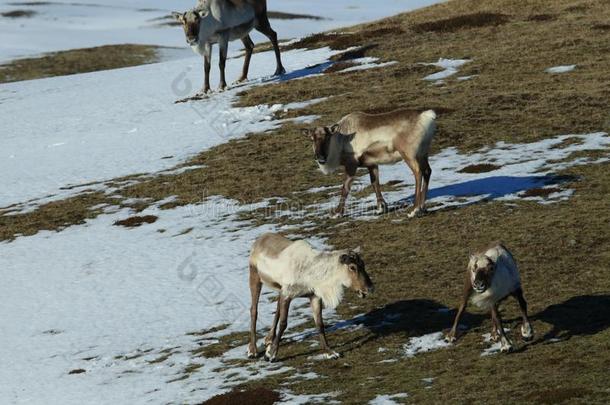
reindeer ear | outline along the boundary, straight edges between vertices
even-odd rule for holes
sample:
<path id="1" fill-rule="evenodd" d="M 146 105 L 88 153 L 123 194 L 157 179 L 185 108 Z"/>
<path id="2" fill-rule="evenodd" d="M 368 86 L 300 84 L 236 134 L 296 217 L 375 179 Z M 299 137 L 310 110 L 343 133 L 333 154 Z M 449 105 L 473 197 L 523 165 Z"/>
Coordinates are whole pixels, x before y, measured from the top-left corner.
<path id="1" fill-rule="evenodd" d="M 183 22 L 184 20 L 184 14 L 182 13 L 176 12 L 172 12 L 171 15 L 176 21 Z"/>
<path id="2" fill-rule="evenodd" d="M 330 133 L 337 133 L 339 129 L 339 124 L 333 124 L 332 126 L 328 127 Z"/>
<path id="3" fill-rule="evenodd" d="M 339 262 L 342 264 L 348 264 L 350 260 L 349 256 L 346 254 L 342 254 L 339 258 Z"/>

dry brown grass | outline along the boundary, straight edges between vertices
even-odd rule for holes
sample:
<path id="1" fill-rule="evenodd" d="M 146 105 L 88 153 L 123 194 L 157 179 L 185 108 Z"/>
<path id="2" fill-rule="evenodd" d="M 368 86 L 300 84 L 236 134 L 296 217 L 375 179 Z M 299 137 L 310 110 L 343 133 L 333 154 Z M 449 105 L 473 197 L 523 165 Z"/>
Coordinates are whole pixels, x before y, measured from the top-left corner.
<path id="1" fill-rule="evenodd" d="M 525 201 L 509 205 L 499 202 L 485 202 L 456 209 L 445 209 L 408 222 L 401 211 L 369 221 L 331 220 L 321 216 L 303 235 L 325 236 L 335 248 L 362 246 L 368 270 L 376 285 L 376 293 L 363 301 L 348 293 L 338 312 L 345 319 L 365 312 L 361 329 L 329 333 L 330 344 L 345 356 L 339 361 L 310 361 L 307 356 L 317 353 L 309 341 L 282 345 L 280 360 L 302 373 L 312 371 L 324 378 L 294 381 L 289 387 L 293 392 L 312 394 L 339 392 L 339 401 L 362 404 L 377 394 L 407 392 L 412 403 L 449 403 L 550 402 L 609 403 L 610 394 L 607 378 L 610 361 L 610 322 L 606 312 L 610 302 L 610 215 L 607 202 L 610 192 L 609 163 L 592 166 L 580 166 L 561 173 L 572 180 L 562 185 L 576 190 L 568 201 L 545 206 Z M 282 103 L 328 96 L 332 98 L 297 113 L 322 115 L 321 123 L 331 123 L 352 110 L 387 111 L 398 107 L 433 108 L 439 112 L 439 130 L 433 149 L 451 146 L 468 151 L 500 141 L 529 142 L 560 134 L 609 130 L 608 112 L 610 49 L 610 31 L 598 27 L 610 19 L 609 2 L 566 0 L 543 2 L 535 0 L 457 0 L 348 30 L 346 35 L 319 34 L 303 40 L 299 46 L 367 47 L 366 55 L 400 62 L 384 69 L 321 76 L 255 88 L 242 95 L 241 105 Z M 340 184 L 340 175 L 323 176 L 316 170 L 309 144 L 300 134 L 301 125 L 287 124 L 280 129 L 234 141 L 202 153 L 187 164 L 206 165 L 201 169 L 144 180 L 121 191 L 121 195 L 158 201 L 174 194 L 178 198 L 166 207 L 199 202 L 206 195 L 217 194 L 247 202 L 278 196 L 295 205 L 327 200 L 329 195 L 302 193 L 312 187 Z M 502 239 L 517 256 L 536 334 L 535 340 L 512 354 L 481 357 L 481 334 L 490 331 L 489 316 L 473 311 L 464 319 L 470 328 L 454 347 L 406 359 L 402 350 L 409 337 L 449 328 L 454 313 L 439 312 L 438 308 L 454 307 L 460 295 L 464 264 L 470 252 L 495 239 Z M 3 240 L 24 232 L 60 227 L 72 219 L 77 223 L 89 214 L 86 208 L 106 197 L 91 195 L 89 201 L 74 200 L 18 217 L 0 216 Z M 446 80 L 446 86 L 433 86 L 420 79 L 435 68 L 418 64 L 443 57 L 472 58 L 459 74 L 479 76 L 469 81 Z M 460 20 L 477 13 L 510 15 L 505 23 L 476 26 L 466 24 L 449 32 L 445 30 L 417 31 L 417 25 Z M 245 333 L 210 346 L 192 356 L 217 355 L 244 342 Z M 501 306 L 506 323 L 515 339 L 519 322 L 517 306 L 509 300 Z M 271 390 L 285 388 L 285 374 L 238 387 L 238 391 L 263 385 Z M 545 74 L 546 67 L 576 62 L 580 68 L 567 75 Z M 254 223 L 270 221 L 269 213 L 251 213 Z M 54 221 L 72 208 L 77 203 L 77 216 Z M 422 378 L 435 378 L 431 384 L 422 382 Z M 395 357 L 396 363 L 379 363 Z M 598 155 L 585 151 L 577 155 Z"/>
<path id="2" fill-rule="evenodd" d="M 267 388 L 259 387 L 246 390 L 234 390 L 228 393 L 215 396 L 199 405 L 242 405 L 247 404 L 270 405 L 276 403 L 280 400 L 280 396 L 278 393 Z"/>
<path id="3" fill-rule="evenodd" d="M 15 18 L 27 18 L 31 17 L 36 14 L 36 12 L 32 10 L 13 10 L 9 11 L 0 13 L 2 17 L 14 19 Z"/>
<path id="4" fill-rule="evenodd" d="M 38 57 L 18 59 L 0 66 L 0 83 L 19 81 L 97 71 L 140 65 L 159 61 L 158 51 L 160 47 L 145 45 L 122 44 L 124 45 L 110 45 L 90 48 L 76 49 L 51 53 Z"/>
<path id="5" fill-rule="evenodd" d="M 129 228 L 139 227 L 145 224 L 151 224 L 157 221 L 158 217 L 153 215 L 147 215 L 143 216 L 134 216 L 121 220 L 115 221 L 113 225 L 117 226 L 121 226 Z"/>

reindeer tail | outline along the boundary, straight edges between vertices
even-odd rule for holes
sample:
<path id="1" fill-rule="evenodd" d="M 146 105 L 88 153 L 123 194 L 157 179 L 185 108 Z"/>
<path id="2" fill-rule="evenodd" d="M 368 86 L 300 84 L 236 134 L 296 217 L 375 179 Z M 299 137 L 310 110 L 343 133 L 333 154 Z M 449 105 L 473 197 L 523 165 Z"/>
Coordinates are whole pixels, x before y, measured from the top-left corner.
<path id="1" fill-rule="evenodd" d="M 426 110 L 420 114 L 419 121 L 421 127 L 422 133 L 421 131 L 420 151 L 425 151 L 426 155 L 429 148 L 431 142 L 436 132 L 436 113 L 432 110 Z"/>

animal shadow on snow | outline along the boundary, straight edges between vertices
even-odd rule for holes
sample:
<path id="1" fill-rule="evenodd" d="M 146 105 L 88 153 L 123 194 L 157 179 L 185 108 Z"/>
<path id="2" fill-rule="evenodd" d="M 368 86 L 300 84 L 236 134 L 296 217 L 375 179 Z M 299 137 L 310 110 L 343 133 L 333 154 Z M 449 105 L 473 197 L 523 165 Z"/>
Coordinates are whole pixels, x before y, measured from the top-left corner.
<path id="1" fill-rule="evenodd" d="M 485 196 L 486 201 L 497 199 L 529 190 L 546 186 L 560 184 L 575 181 L 575 176 L 542 175 L 544 176 L 494 176 L 470 180 L 450 185 L 434 188 L 430 188 L 427 195 L 427 200 L 431 200 L 437 198 L 454 198 L 480 196 Z M 415 196 L 411 194 L 409 197 L 400 200 L 392 205 L 388 210 L 391 212 L 408 206 Z M 466 206 L 472 204 L 472 202 L 466 202 L 457 206 Z M 434 174 L 430 183 L 434 184 Z M 455 208 L 454 204 L 451 208 Z"/>
<path id="2" fill-rule="evenodd" d="M 405 338 L 418 336 L 438 332 L 443 332 L 449 329 L 455 316 L 455 309 L 449 309 L 436 301 L 425 299 L 414 299 L 412 300 L 403 300 L 388 304 L 359 316 L 327 325 L 326 331 L 331 348 L 341 353 L 345 353 L 358 348 L 368 342 L 373 341 L 381 337 L 396 334 L 403 334 Z M 488 317 L 484 314 L 477 314 L 466 312 L 460 324 L 465 325 L 468 329 L 478 327 Z M 370 332 L 364 336 L 360 335 L 347 340 L 339 340 L 333 332 L 364 328 Z M 298 357 L 318 354 L 320 350 L 316 348 L 306 353 L 301 353 L 285 358 L 284 360 Z M 317 338 L 317 332 L 309 331 L 297 336 L 298 340 L 309 338 Z"/>
<path id="3" fill-rule="evenodd" d="M 610 307 L 610 295 L 585 295 L 573 297 L 561 303 L 551 305 L 533 317 L 533 319 L 540 320 L 546 323 L 553 325 L 552 329 L 542 337 L 542 342 L 547 343 L 552 343 L 567 340 L 574 336 L 581 336 L 592 335 L 604 331 L 610 327 L 610 317 L 607 312 Z"/>

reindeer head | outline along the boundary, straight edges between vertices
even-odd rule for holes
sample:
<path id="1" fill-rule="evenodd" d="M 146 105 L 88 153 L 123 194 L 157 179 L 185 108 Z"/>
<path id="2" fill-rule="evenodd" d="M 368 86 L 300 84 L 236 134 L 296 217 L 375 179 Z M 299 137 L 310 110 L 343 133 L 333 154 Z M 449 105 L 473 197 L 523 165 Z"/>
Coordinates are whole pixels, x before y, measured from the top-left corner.
<path id="1" fill-rule="evenodd" d="M 185 33 L 187 43 L 192 46 L 198 43 L 199 32 L 201 19 L 204 16 L 198 11 L 191 10 L 184 13 L 173 12 L 172 15 L 176 20 L 182 24 L 183 29 Z"/>
<path id="2" fill-rule="evenodd" d="M 472 288 L 478 293 L 482 293 L 486 291 L 491 284 L 493 278 L 495 267 L 494 262 L 488 257 L 484 255 L 471 255 L 468 267 Z"/>
<path id="3" fill-rule="evenodd" d="M 329 127 L 318 127 L 311 129 L 306 129 L 302 130 L 303 134 L 311 139 L 313 143 L 314 158 L 318 164 L 323 165 L 327 163 L 328 159 L 330 141 L 333 134 L 337 133 L 339 125 L 335 124 Z"/>
<path id="4" fill-rule="evenodd" d="M 363 298 L 374 291 L 374 286 L 371 280 L 365 270 L 365 265 L 359 253 L 361 249 L 357 248 L 342 255 L 339 258 L 340 263 L 345 266 L 345 271 L 347 271 L 350 283 L 347 287 L 358 293 L 361 298 Z"/>

